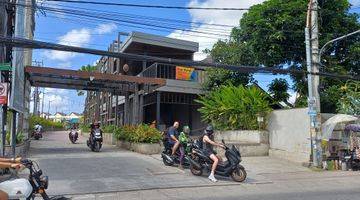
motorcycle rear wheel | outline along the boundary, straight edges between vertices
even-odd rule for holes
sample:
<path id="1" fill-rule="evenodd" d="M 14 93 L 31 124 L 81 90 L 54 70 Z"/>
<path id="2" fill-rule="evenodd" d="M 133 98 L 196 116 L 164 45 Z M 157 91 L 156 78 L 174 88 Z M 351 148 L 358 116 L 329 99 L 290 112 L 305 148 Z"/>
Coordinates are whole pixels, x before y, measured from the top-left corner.
<path id="1" fill-rule="evenodd" d="M 244 168 L 239 168 L 235 170 L 230 174 L 232 175 L 230 175 L 233 180 L 237 182 L 242 182 L 246 179 L 247 175 L 247 174 Z"/>
<path id="2" fill-rule="evenodd" d="M 39 136 L 35 135 L 34 138 L 35 140 L 39 140 L 41 138 Z"/>

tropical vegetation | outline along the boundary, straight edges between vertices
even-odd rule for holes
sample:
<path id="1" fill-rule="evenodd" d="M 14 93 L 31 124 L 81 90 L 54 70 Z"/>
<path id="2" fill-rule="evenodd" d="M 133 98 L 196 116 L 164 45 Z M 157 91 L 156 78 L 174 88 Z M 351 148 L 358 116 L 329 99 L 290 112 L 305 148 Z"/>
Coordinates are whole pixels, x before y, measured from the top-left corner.
<path id="1" fill-rule="evenodd" d="M 160 141 L 162 137 L 162 133 L 158 130 L 155 128 L 153 128 L 148 125 L 144 124 L 142 124 L 135 126 L 131 125 L 127 125 L 117 128 L 114 133 L 116 138 L 119 140 L 135 143 L 156 143 Z"/>
<path id="2" fill-rule="evenodd" d="M 202 118 L 204 122 L 213 124 L 218 130 L 251 130 L 258 129 L 259 125 L 257 121 L 257 117 L 266 117 L 271 110 L 265 93 L 257 87 L 253 86 L 249 87 L 241 86 L 234 86 L 230 84 L 221 86 L 217 89 L 212 91 L 196 100 L 202 107 L 198 110 L 202 114 Z"/>
<path id="3" fill-rule="evenodd" d="M 53 129 L 53 128 L 57 129 L 61 129 L 64 128 L 64 124 L 60 122 L 55 122 L 51 120 L 43 118 L 39 116 L 33 115 L 31 115 L 29 119 L 29 124 L 30 128 L 33 128 L 36 124 L 40 124 L 45 130 Z"/>

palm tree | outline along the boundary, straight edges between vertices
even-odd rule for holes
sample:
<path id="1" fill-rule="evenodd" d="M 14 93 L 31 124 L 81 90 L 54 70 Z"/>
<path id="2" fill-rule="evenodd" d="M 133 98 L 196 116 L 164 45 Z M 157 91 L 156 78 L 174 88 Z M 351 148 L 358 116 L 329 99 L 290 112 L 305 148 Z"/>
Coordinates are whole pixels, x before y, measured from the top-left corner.
<path id="1" fill-rule="evenodd" d="M 92 72 L 97 70 L 97 67 L 96 66 L 88 65 L 90 64 L 86 65 L 80 66 L 82 67 L 78 70 L 81 71 Z M 79 96 L 83 96 L 85 93 L 85 91 L 83 90 L 77 90 L 77 95 Z"/>

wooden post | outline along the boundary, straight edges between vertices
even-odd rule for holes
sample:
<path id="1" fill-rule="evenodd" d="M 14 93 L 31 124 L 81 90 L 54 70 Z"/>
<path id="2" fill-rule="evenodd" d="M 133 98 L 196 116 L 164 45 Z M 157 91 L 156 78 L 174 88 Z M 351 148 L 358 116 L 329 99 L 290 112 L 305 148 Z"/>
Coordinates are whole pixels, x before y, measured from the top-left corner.
<path id="1" fill-rule="evenodd" d="M 138 124 L 139 120 L 139 88 L 138 84 L 135 84 L 133 100 L 133 117 L 132 124 L 134 125 Z"/>
<path id="2" fill-rule="evenodd" d="M 156 91 L 156 123 L 157 129 L 159 129 L 161 113 L 160 114 L 161 110 L 161 103 L 160 105 L 161 101 L 160 103 L 161 99 L 161 94 L 159 90 L 157 93 Z"/>
<path id="3" fill-rule="evenodd" d="M 142 87 L 141 93 L 139 97 L 139 119 L 138 123 L 143 123 L 144 117 L 144 95 L 145 93 Z"/>
<path id="4" fill-rule="evenodd" d="M 118 96 L 116 93 L 115 102 L 115 125 L 118 126 Z"/>
<path id="5" fill-rule="evenodd" d="M 129 119 L 129 111 L 130 113 L 129 106 L 130 101 L 129 96 L 129 92 L 127 92 L 125 93 L 125 97 L 124 112 L 124 125 L 128 125 L 130 124 Z"/>

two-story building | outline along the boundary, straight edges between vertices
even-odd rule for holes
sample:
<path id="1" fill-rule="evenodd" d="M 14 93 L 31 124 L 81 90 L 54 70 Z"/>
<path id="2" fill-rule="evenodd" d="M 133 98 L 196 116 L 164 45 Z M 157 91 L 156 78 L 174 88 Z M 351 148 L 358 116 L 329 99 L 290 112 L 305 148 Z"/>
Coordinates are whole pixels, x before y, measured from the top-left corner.
<path id="1" fill-rule="evenodd" d="M 204 71 L 188 67 L 153 62 L 102 57 L 97 64 L 97 70 L 103 73 L 107 73 L 129 75 L 141 77 L 160 78 L 166 79 L 166 84 L 150 92 L 141 85 L 137 86 L 134 93 L 123 96 L 118 96 L 104 92 L 87 92 L 84 113 L 84 119 L 86 123 L 98 121 L 104 124 L 115 124 L 119 125 L 126 124 L 150 123 L 156 121 L 158 128 L 162 130 L 171 125 L 175 121 L 179 121 L 181 125 L 188 125 L 194 130 L 203 128 L 204 124 L 201 121 L 200 114 L 197 110 L 200 106 L 194 101 L 201 92 L 201 84 L 204 80 Z M 198 43 L 155 35 L 137 32 L 133 32 L 127 37 L 125 41 L 114 41 L 109 48 L 110 51 L 136 54 L 160 57 L 192 60 L 194 53 L 198 51 L 199 46 Z"/>

